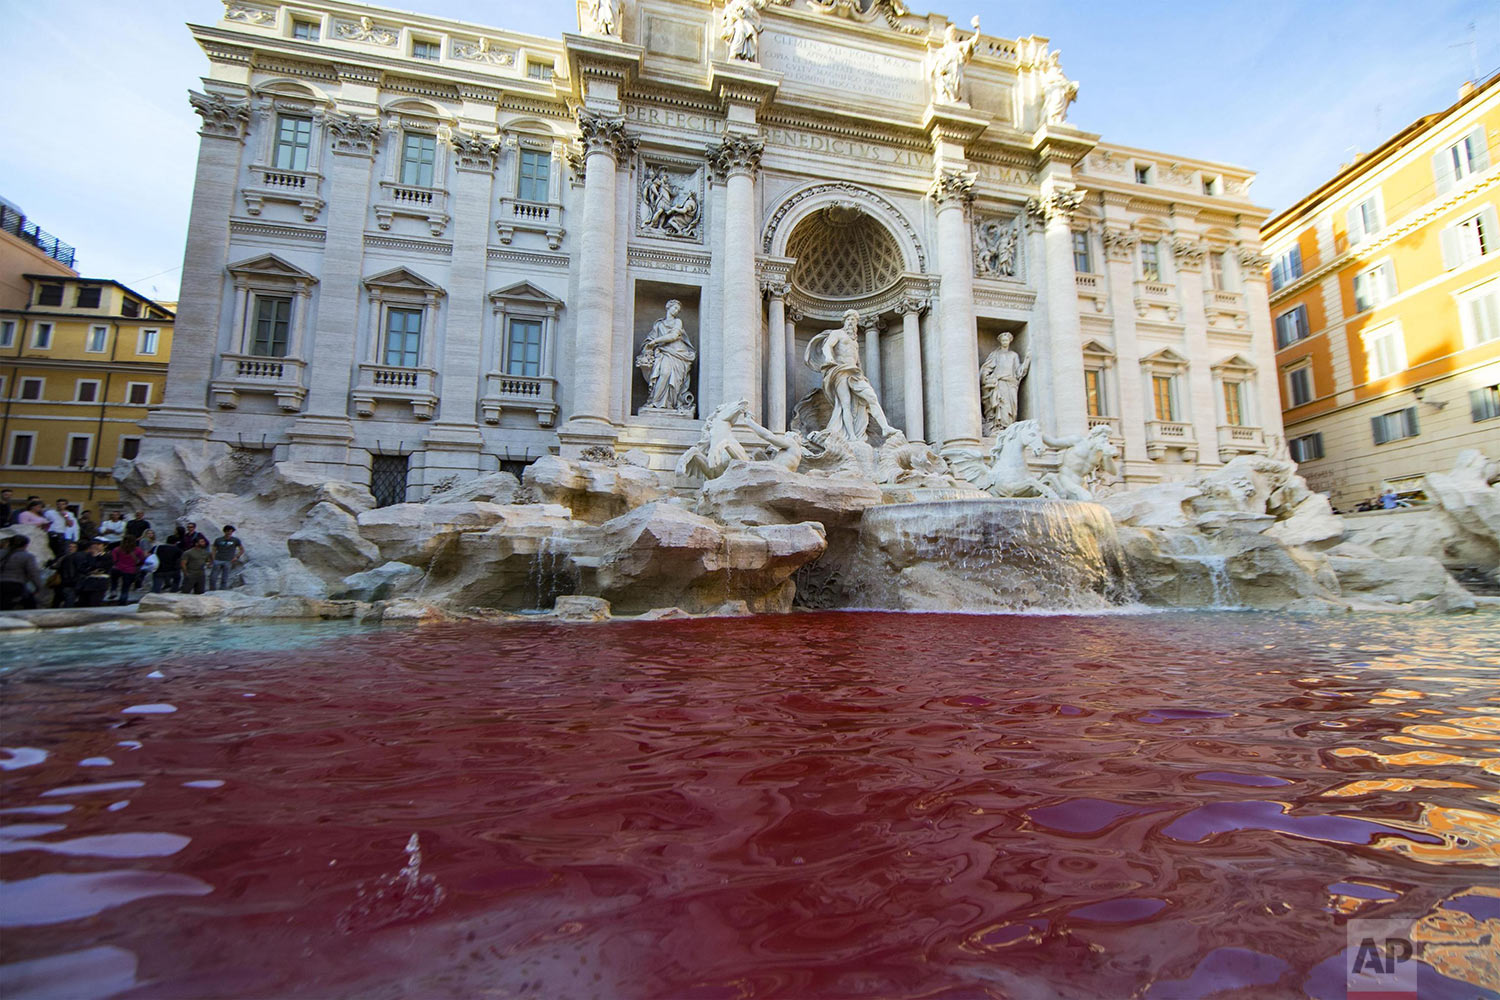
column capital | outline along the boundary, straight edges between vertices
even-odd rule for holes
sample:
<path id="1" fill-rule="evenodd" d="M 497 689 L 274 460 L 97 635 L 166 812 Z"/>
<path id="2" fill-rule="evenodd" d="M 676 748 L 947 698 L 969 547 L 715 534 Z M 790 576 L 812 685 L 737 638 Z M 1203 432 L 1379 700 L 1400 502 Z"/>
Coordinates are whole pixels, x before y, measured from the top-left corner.
<path id="1" fill-rule="evenodd" d="M 1027 209 L 1030 215 L 1042 221 L 1046 226 L 1058 221 L 1065 225 L 1071 223 L 1072 216 L 1082 204 L 1084 193 L 1075 188 L 1058 186 L 1039 197 L 1028 200 Z"/>
<path id="2" fill-rule="evenodd" d="M 1105 226 L 1102 231 L 1101 235 L 1107 256 L 1110 260 L 1130 261 L 1134 249 L 1138 242 L 1138 237 L 1136 233 L 1127 229 Z"/>
<path id="3" fill-rule="evenodd" d="M 639 140 L 626 129 L 623 117 L 610 116 L 579 108 L 576 116 L 585 157 L 597 152 L 607 153 L 613 156 L 617 162 L 622 164 L 634 153 Z"/>
<path id="4" fill-rule="evenodd" d="M 940 211 L 950 205 L 965 209 L 974 199 L 974 186 L 977 180 L 977 172 L 960 170 L 953 168 L 943 168 L 930 186 L 928 194 L 936 203 Z"/>
<path id="5" fill-rule="evenodd" d="M 250 117 L 250 106 L 248 100 L 229 98 L 219 94 L 205 94 L 190 90 L 189 99 L 193 109 L 204 120 L 199 135 L 205 137 L 233 139 L 239 141 L 244 140 Z"/>
<path id="6" fill-rule="evenodd" d="M 1267 270 L 1271 264 L 1270 258 L 1253 249 L 1247 248 L 1241 248 L 1237 255 L 1239 264 L 1247 271 L 1263 277 L 1263 272 Z"/>
<path id="7" fill-rule="evenodd" d="M 911 296 L 901 299 L 891 308 L 899 315 L 914 314 L 918 315 L 929 308 L 929 302 L 923 298 Z"/>
<path id="8" fill-rule="evenodd" d="M 760 287 L 762 292 L 774 299 L 778 298 L 783 299 L 789 294 L 791 286 L 789 282 L 783 278 L 762 277 Z"/>
<path id="9" fill-rule="evenodd" d="M 455 154 L 455 162 L 458 169 L 484 173 L 492 173 L 499 159 L 503 141 L 499 136 L 485 136 L 459 128 L 453 128 L 446 138 Z"/>
<path id="10" fill-rule="evenodd" d="M 758 137 L 745 135 L 729 135 L 719 144 L 708 149 L 708 159 L 715 172 L 726 177 L 743 173 L 753 177 L 758 170 L 764 149 L 764 141 Z"/>
<path id="11" fill-rule="evenodd" d="M 1200 241 L 1182 237 L 1178 237 L 1173 240 L 1172 248 L 1176 265 L 1180 270 L 1191 271 L 1198 271 L 1202 268 L 1207 250 Z"/>
<path id="12" fill-rule="evenodd" d="M 333 111 L 326 116 L 326 127 L 332 139 L 332 151 L 337 154 L 373 157 L 375 145 L 379 137 L 381 129 L 379 120 Z"/>

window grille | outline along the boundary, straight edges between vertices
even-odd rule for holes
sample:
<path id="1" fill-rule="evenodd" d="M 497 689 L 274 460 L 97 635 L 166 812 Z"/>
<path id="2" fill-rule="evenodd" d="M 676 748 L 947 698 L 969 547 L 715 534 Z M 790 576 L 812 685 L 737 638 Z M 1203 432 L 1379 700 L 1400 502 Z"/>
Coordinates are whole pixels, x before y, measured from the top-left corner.
<path id="1" fill-rule="evenodd" d="M 376 501 L 377 507 L 389 506 L 405 502 L 409 469 L 409 456 L 403 455 L 372 455 L 370 490 Z"/>

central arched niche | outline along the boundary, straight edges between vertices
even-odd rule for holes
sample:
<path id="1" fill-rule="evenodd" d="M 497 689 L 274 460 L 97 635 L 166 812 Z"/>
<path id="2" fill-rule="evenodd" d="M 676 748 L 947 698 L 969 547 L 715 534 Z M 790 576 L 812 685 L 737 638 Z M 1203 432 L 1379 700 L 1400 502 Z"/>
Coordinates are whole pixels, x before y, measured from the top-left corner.
<path id="1" fill-rule="evenodd" d="M 902 277 L 906 269 L 901 246 L 891 232 L 873 217 L 852 206 L 832 205 L 813 212 L 797 224 L 787 241 L 786 256 L 795 259 L 789 278 L 793 288 L 804 298 L 833 305 L 839 302 L 865 300 L 891 289 Z"/>

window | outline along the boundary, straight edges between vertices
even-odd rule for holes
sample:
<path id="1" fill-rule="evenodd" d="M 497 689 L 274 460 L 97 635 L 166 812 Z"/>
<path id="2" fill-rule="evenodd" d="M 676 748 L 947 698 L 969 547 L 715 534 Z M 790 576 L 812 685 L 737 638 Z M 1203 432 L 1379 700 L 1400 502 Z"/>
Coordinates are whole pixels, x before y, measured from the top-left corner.
<path id="1" fill-rule="evenodd" d="M 1161 281 L 1159 242 L 1141 242 L 1140 247 L 1142 278 L 1147 281 L 1157 282 Z"/>
<path id="2" fill-rule="evenodd" d="M 20 388 L 19 399 L 26 401 L 38 401 L 43 399 L 45 378 L 27 377 L 20 379 Z"/>
<path id="3" fill-rule="evenodd" d="M 1500 285 L 1491 280 L 1479 288 L 1459 296 L 1460 319 L 1466 347 L 1474 347 L 1500 338 Z"/>
<path id="4" fill-rule="evenodd" d="M 127 384 L 127 405 L 142 406 L 149 405 L 151 392 L 151 383 L 132 382 Z"/>
<path id="5" fill-rule="evenodd" d="M 0 348 L 13 348 L 15 343 L 16 322 L 12 320 L 0 320 Z"/>
<path id="6" fill-rule="evenodd" d="M 381 507 L 404 503 L 406 499 L 409 457 L 405 455 L 371 455 L 371 478 L 370 491 L 375 499 L 377 507 Z"/>
<path id="7" fill-rule="evenodd" d="M 139 334 L 137 353 L 143 355 L 154 355 L 158 353 L 159 329 L 142 329 Z"/>
<path id="8" fill-rule="evenodd" d="M 292 297 L 255 295 L 255 308 L 251 340 L 248 354 L 265 357 L 286 357 L 288 351 Z"/>
<path id="9" fill-rule="evenodd" d="M 1399 323 L 1389 323 L 1365 333 L 1363 337 L 1367 361 L 1367 377 L 1371 380 L 1385 378 L 1405 369 L 1407 364 L 1403 333 Z"/>
<path id="10" fill-rule="evenodd" d="M 1372 418 L 1372 427 L 1375 445 L 1380 445 L 1393 441 L 1414 437 L 1419 434 L 1416 406 L 1403 409 Z"/>
<path id="11" fill-rule="evenodd" d="M 65 455 L 64 465 L 74 468 L 84 468 L 89 465 L 92 440 L 91 435 L 69 435 Z"/>
<path id="12" fill-rule="evenodd" d="M 540 375 L 542 324 L 541 320 L 521 319 L 510 319 L 506 354 L 505 373 L 511 375 L 535 377 Z"/>
<path id="13" fill-rule="evenodd" d="M 1376 196 L 1372 195 L 1347 210 L 1346 214 L 1349 246 L 1353 247 L 1361 243 L 1382 228 Z"/>
<path id="14" fill-rule="evenodd" d="M 1085 382 L 1087 405 L 1087 415 L 1092 416 L 1103 416 L 1107 414 L 1102 369 L 1085 369 Z"/>
<path id="15" fill-rule="evenodd" d="M 524 201 L 545 202 L 549 200 L 551 155 L 542 151 L 522 149 L 520 153 L 517 198 Z"/>
<path id="16" fill-rule="evenodd" d="M 536 62 L 528 62 L 527 69 L 527 74 L 528 78 L 540 80 L 551 80 L 554 75 L 554 67 L 552 63 Z"/>
<path id="17" fill-rule="evenodd" d="M 1148 165 L 1137 165 L 1134 169 L 1135 181 L 1139 184 L 1150 184 L 1152 179 L 1152 168 Z"/>
<path id="18" fill-rule="evenodd" d="M 127 297 L 123 300 L 121 311 L 123 317 L 132 318 L 139 316 L 140 312 L 140 303 L 134 299 Z"/>
<path id="19" fill-rule="evenodd" d="M 1310 332 L 1305 305 L 1299 305 L 1294 308 L 1277 316 L 1275 322 L 1277 350 L 1283 349 L 1308 336 Z"/>
<path id="20" fill-rule="evenodd" d="M 25 466 L 31 464 L 34 447 L 35 434 L 27 432 L 14 433 L 12 438 L 9 464 L 13 466 Z"/>
<path id="21" fill-rule="evenodd" d="M 42 284 L 39 289 L 37 303 L 42 306 L 61 306 L 63 301 L 63 284 Z"/>
<path id="22" fill-rule="evenodd" d="M 1226 381 L 1222 383 L 1225 407 L 1226 425 L 1231 426 L 1241 426 L 1245 425 L 1243 405 L 1242 383 Z"/>
<path id="23" fill-rule="evenodd" d="M 1497 225 L 1495 208 L 1487 207 L 1482 211 L 1443 229 L 1440 238 L 1444 268 L 1450 270 L 1491 254 L 1495 253 L 1500 235 L 1500 225 Z"/>
<path id="24" fill-rule="evenodd" d="M 307 171 L 311 146 L 312 122 L 310 117 L 287 115 L 278 115 L 276 139 L 273 155 L 273 165 L 277 170 L 298 171 Z"/>
<path id="25" fill-rule="evenodd" d="M 436 152 L 436 140 L 434 136 L 408 132 L 404 137 L 401 167 L 401 184 L 425 187 L 432 187 Z"/>
<path id="26" fill-rule="evenodd" d="M 1208 257 L 1210 272 L 1211 286 L 1213 290 L 1220 291 L 1226 290 L 1226 263 L 1227 253 L 1223 251 L 1210 251 Z"/>
<path id="27" fill-rule="evenodd" d="M 120 440 L 120 446 L 119 457 L 124 460 L 132 460 L 138 457 L 140 449 L 141 438 L 137 437 L 122 437 Z"/>
<path id="28" fill-rule="evenodd" d="M 1300 278 L 1303 274 L 1303 267 L 1300 247 L 1294 246 L 1275 258 L 1272 269 L 1272 291 L 1276 290 L 1291 282 Z"/>
<path id="29" fill-rule="evenodd" d="M 75 394 L 75 402 L 90 403 L 98 401 L 100 382 L 96 380 L 81 380 L 76 381 Z"/>
<path id="30" fill-rule="evenodd" d="M 1484 126 L 1476 128 L 1458 142 L 1436 153 L 1432 162 L 1438 195 L 1446 193 L 1470 175 L 1484 171 L 1490 165 Z"/>
<path id="31" fill-rule="evenodd" d="M 1393 267 L 1390 262 L 1386 261 L 1377 266 L 1355 275 L 1354 284 L 1355 312 L 1362 312 L 1372 309 L 1386 302 L 1395 296 L 1396 290 Z"/>
<path id="32" fill-rule="evenodd" d="M 33 349 L 49 349 L 52 343 L 53 323 L 38 323 L 33 331 L 32 345 Z"/>
<path id="33" fill-rule="evenodd" d="M 304 20 L 292 20 L 292 38 L 310 41 L 318 41 L 320 37 L 320 27 L 318 23 Z"/>
<path id="34" fill-rule="evenodd" d="M 1314 382 L 1312 369 L 1310 364 L 1305 364 L 1289 370 L 1285 373 L 1288 400 L 1291 408 L 1299 407 L 1311 402 L 1314 397 Z"/>
<path id="35" fill-rule="evenodd" d="M 1086 232 L 1074 231 L 1072 235 L 1073 256 L 1076 273 L 1091 273 L 1092 269 L 1091 258 L 1088 236 Z"/>
<path id="36" fill-rule="evenodd" d="M 421 39 L 412 39 L 412 57 L 436 62 L 440 57 L 440 42 Z"/>
<path id="37" fill-rule="evenodd" d="M 1176 380 L 1174 376 L 1159 376 L 1153 376 L 1153 399 L 1155 416 L 1158 421 L 1176 422 L 1178 418 Z"/>
<path id="38" fill-rule="evenodd" d="M 1473 422 L 1500 417 L 1500 385 L 1494 385 L 1470 391 L 1471 413 Z"/>
<path id="39" fill-rule="evenodd" d="M 1323 442 L 1321 433 L 1316 432 L 1291 439 L 1288 444 L 1292 460 L 1299 463 L 1324 458 Z"/>
<path id="40" fill-rule="evenodd" d="M 102 289 L 98 286 L 81 286 L 76 289 L 75 303 L 76 307 L 88 309 L 98 308 L 101 302 Z"/>
<path id="41" fill-rule="evenodd" d="M 417 367 L 420 362 L 420 344 L 423 312 L 416 309 L 389 308 L 387 312 L 385 364 L 392 367 Z"/>
<path id="42" fill-rule="evenodd" d="M 92 353 L 102 353 L 107 349 L 108 331 L 107 326 L 92 326 L 89 332 L 86 345 L 86 351 Z"/>

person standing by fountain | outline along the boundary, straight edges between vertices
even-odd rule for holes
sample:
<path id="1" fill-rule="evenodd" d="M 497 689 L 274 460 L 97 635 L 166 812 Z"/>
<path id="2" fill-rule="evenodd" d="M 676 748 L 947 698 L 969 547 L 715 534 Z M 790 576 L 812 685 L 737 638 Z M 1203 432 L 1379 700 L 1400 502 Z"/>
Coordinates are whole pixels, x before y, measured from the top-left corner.
<path id="1" fill-rule="evenodd" d="M 997 434 L 1016 421 L 1018 414 L 1019 385 L 1028 374 L 1031 361 L 1029 355 L 1023 358 L 1010 349 L 1014 336 L 1007 330 L 1001 333 L 998 347 L 989 354 L 980 371 L 983 417 L 983 435 L 990 436 Z"/>
<path id="2" fill-rule="evenodd" d="M 851 309 L 844 312 L 842 327 L 818 333 L 808 345 L 804 360 L 808 367 L 821 373 L 823 390 L 832 409 L 828 423 L 822 433 L 824 438 L 836 437 L 851 443 L 865 443 L 872 416 L 883 439 L 897 432 L 887 419 L 872 386 L 860 368 L 858 335 L 859 312 Z"/>

